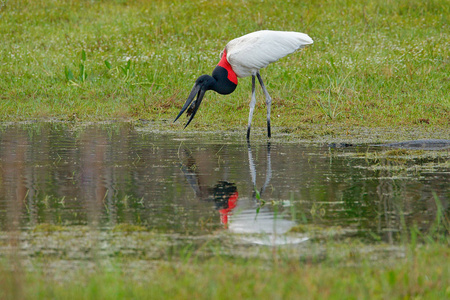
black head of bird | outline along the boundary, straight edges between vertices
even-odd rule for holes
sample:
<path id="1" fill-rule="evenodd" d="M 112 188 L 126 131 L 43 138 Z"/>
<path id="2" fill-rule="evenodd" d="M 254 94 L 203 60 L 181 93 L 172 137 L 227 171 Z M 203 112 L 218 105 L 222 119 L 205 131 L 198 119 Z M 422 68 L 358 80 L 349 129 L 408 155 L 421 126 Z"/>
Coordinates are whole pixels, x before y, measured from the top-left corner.
<path id="1" fill-rule="evenodd" d="M 187 99 L 180 112 L 177 116 L 174 122 L 187 110 L 187 115 L 190 117 L 185 127 L 186 128 L 192 120 L 197 112 L 206 91 L 211 90 L 215 91 L 220 94 L 225 95 L 232 93 L 237 88 L 237 77 L 226 60 L 226 50 L 222 55 L 222 59 L 212 72 L 212 76 L 208 75 L 201 75 L 196 81 Z"/>

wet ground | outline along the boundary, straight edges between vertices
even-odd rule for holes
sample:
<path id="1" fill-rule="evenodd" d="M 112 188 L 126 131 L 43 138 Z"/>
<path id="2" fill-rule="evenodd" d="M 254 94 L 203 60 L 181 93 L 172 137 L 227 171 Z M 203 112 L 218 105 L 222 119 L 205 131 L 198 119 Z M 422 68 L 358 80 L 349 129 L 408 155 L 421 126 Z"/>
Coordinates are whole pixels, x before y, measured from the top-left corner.
<path id="1" fill-rule="evenodd" d="M 440 213 L 449 214 L 450 192 L 450 148 L 423 150 L 377 146 L 372 143 L 285 142 L 275 139 L 270 143 L 258 139 L 249 143 L 239 134 L 160 133 L 130 124 L 93 124 L 75 127 L 61 122 L 5 125 L 0 132 L 0 255 L 15 247 L 24 256 L 53 256 L 68 259 L 82 259 L 95 248 L 98 256 L 128 255 L 148 259 L 165 259 L 181 249 L 219 248 L 231 255 L 262 255 L 260 247 L 290 245 L 289 251 L 308 257 L 313 249 L 320 256 L 320 241 L 326 239 L 359 239 L 373 251 L 381 244 L 381 252 L 390 252 L 413 225 L 426 234 Z"/>

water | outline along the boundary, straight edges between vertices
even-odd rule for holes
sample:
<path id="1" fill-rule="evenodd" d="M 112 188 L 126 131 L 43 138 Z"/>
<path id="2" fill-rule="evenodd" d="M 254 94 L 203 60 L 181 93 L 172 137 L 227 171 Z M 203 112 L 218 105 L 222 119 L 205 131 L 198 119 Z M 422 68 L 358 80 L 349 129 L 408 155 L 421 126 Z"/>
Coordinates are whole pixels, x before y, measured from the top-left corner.
<path id="1" fill-rule="evenodd" d="M 356 237 L 369 242 L 383 242 L 396 243 L 406 229 L 414 224 L 425 233 L 436 219 L 437 203 L 441 203 L 445 214 L 449 213 L 450 175 L 448 150 L 428 155 L 423 152 L 396 158 L 382 156 L 384 148 L 365 145 L 331 150 L 327 145 L 253 142 L 249 146 L 243 136 L 218 134 L 181 134 L 152 132 L 126 124 L 102 124 L 73 127 L 69 124 L 49 123 L 4 126 L 0 132 L 0 230 L 5 232 L 18 229 L 24 232 L 31 230 L 40 224 L 54 224 L 68 227 L 81 225 L 94 226 L 102 231 L 109 230 L 120 224 L 129 224 L 142 226 L 153 232 L 195 237 L 224 232 L 236 235 L 243 243 L 262 244 L 295 244 L 305 242 L 313 236 L 317 238 L 331 230 L 346 238 Z"/>

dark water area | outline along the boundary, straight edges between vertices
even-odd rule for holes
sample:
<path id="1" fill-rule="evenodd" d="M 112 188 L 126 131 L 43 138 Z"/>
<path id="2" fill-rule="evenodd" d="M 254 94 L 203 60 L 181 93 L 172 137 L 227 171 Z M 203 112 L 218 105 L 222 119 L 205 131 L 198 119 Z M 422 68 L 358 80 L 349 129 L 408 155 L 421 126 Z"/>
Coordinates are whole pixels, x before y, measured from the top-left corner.
<path id="1" fill-rule="evenodd" d="M 269 235 L 293 232 L 299 235 L 290 238 L 289 242 L 296 243 L 307 239 L 308 230 L 338 229 L 346 237 L 356 237 L 371 241 L 395 242 L 412 224 L 425 233 L 435 220 L 439 204 L 448 217 L 450 194 L 450 172 L 448 149 L 437 155 L 402 156 L 394 159 L 376 154 L 387 150 L 366 145 L 337 149 L 330 148 L 326 145 L 275 142 L 269 143 L 259 141 L 248 144 L 241 135 L 158 133 L 135 127 L 131 124 L 101 124 L 73 127 L 69 124 L 52 123 L 4 125 L 0 131 L 0 231 L 30 230 L 41 224 L 54 224 L 64 226 L 86 225 L 107 230 L 122 224 L 139 225 L 156 232 L 194 236 L 223 231 L 239 234 L 265 233 Z"/>

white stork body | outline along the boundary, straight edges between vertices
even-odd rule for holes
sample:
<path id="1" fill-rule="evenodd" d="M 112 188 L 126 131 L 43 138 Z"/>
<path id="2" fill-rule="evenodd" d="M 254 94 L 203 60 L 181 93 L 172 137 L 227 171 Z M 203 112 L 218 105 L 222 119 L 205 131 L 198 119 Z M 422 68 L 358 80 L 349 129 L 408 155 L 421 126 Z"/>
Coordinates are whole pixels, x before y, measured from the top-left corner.
<path id="1" fill-rule="evenodd" d="M 176 121 L 189 106 L 188 112 L 191 116 L 186 126 L 190 123 L 196 113 L 204 95 L 207 90 L 213 90 L 221 94 L 229 94 L 233 92 L 238 84 L 237 77 L 243 77 L 252 76 L 252 99 L 251 97 L 247 134 L 247 139 L 249 139 L 252 118 L 256 102 L 255 93 L 255 78 L 257 77 L 265 95 L 267 108 L 267 121 L 268 135 L 269 139 L 271 135 L 270 126 L 270 118 L 271 98 L 264 84 L 261 76 L 259 70 L 287 55 L 292 53 L 313 43 L 313 41 L 307 34 L 296 32 L 263 30 L 248 34 L 230 41 L 226 46 L 221 55 L 221 60 L 214 70 L 211 76 L 207 75 L 203 75 L 198 78 L 186 102 L 175 120 Z M 198 99 L 192 102 L 196 95 Z"/>
<path id="2" fill-rule="evenodd" d="M 307 34 L 296 32 L 263 30 L 248 34 L 232 40 L 226 45 L 225 50 L 227 54 L 227 60 L 238 77 L 246 77 L 252 75 L 256 75 L 259 70 L 266 67 L 270 64 L 292 53 L 313 43 L 313 41 Z"/>

